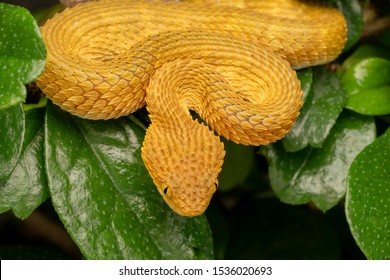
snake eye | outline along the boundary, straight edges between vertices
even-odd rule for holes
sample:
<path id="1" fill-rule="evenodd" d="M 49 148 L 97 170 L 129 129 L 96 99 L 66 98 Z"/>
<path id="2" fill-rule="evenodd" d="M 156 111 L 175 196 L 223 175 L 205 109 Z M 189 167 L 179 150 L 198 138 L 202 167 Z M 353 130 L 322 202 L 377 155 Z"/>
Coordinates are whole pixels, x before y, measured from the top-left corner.
<path id="1" fill-rule="evenodd" d="M 163 191 L 165 193 L 163 194 L 167 194 L 168 188 L 169 187 L 165 187 Z"/>

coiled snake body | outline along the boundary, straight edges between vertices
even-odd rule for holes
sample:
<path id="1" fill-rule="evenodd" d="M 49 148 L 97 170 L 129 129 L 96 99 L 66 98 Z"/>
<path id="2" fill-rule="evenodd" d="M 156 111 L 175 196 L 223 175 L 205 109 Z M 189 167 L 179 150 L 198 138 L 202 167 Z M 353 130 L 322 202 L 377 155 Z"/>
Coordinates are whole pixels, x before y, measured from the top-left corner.
<path id="1" fill-rule="evenodd" d="M 333 60 L 340 54 L 346 39 L 346 23 L 342 15 L 335 9 L 294 0 L 264 1 L 217 1 L 210 5 L 207 0 L 184 3 L 154 1 L 103 0 L 80 5 L 62 12 L 46 23 L 41 29 L 48 51 L 46 69 L 36 82 L 46 95 L 63 109 L 81 117 L 93 119 L 109 119 L 127 115 L 146 105 L 151 121 L 142 148 L 142 158 L 159 191 L 169 206 L 179 214 L 191 216 L 204 213 L 217 186 L 217 180 L 224 158 L 224 147 L 215 133 L 235 142 L 247 145 L 261 145 L 275 141 L 284 136 L 295 122 L 302 104 L 300 84 L 293 69 L 322 64 Z M 189 110 L 194 110 L 209 125 L 212 130 L 191 117 Z M 226 7 L 230 3 L 237 7 Z"/>

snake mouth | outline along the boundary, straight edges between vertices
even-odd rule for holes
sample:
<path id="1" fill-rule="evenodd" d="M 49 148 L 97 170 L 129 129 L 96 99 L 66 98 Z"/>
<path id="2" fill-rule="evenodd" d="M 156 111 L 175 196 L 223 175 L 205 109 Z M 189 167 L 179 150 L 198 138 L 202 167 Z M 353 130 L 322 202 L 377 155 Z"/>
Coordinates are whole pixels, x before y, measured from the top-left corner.
<path id="1" fill-rule="evenodd" d="M 199 216 L 200 215 L 204 213 L 208 205 L 207 203 L 206 206 L 201 205 L 197 205 L 200 207 L 193 207 L 192 205 L 191 209 L 187 208 L 186 209 L 180 208 L 175 208 L 174 211 L 178 214 L 182 216 L 189 217 Z M 172 206 L 171 208 L 173 209 Z"/>
<path id="2" fill-rule="evenodd" d="M 198 216 L 204 213 L 208 206 L 211 200 L 214 191 L 211 191 L 206 195 L 201 198 L 195 196 L 179 194 L 174 191 L 172 187 L 163 184 L 158 187 L 159 192 L 168 206 L 176 213 L 182 216 Z M 212 185 L 215 186 L 215 183 Z"/>
<path id="3" fill-rule="evenodd" d="M 208 199 L 206 198 L 202 200 L 195 204 L 196 203 L 187 203 L 186 204 L 184 200 L 178 200 L 180 204 L 176 202 L 176 200 L 172 199 L 169 199 L 166 194 L 162 194 L 164 200 L 173 211 L 178 214 L 182 216 L 198 216 L 204 213 L 207 208 L 208 204 L 210 203 L 211 197 Z"/>

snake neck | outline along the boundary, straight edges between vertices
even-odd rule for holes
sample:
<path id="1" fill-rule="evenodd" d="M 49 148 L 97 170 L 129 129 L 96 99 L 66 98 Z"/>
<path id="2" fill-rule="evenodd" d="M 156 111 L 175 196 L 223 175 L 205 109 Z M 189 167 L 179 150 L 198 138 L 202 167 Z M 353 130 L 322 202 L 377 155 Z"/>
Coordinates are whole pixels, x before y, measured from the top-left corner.
<path id="1" fill-rule="evenodd" d="M 164 64 L 153 76 L 148 86 L 147 91 L 146 101 L 151 123 L 147 131 L 142 149 L 142 158 L 160 193 L 169 206 L 180 214 L 188 216 L 199 215 L 205 211 L 217 186 L 217 178 L 221 169 L 225 152 L 222 143 L 207 126 L 192 118 L 189 111 L 195 103 L 202 103 L 204 90 L 208 83 L 198 83 L 197 78 L 199 62 L 179 61 Z"/>

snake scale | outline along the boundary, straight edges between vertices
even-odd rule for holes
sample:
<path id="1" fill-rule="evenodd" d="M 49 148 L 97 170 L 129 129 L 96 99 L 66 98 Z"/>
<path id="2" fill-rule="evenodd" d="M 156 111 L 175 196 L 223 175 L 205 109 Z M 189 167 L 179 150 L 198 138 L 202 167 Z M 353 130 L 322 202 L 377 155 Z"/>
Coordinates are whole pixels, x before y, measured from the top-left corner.
<path id="1" fill-rule="evenodd" d="M 218 185 L 217 178 L 222 166 L 225 152 L 219 136 L 244 145 L 263 145 L 280 139 L 289 131 L 298 116 L 302 103 L 302 91 L 294 69 L 331 62 L 340 54 L 345 44 L 347 31 L 345 19 L 337 9 L 297 0 L 259 1 L 213 0 L 175 2 L 161 1 L 101 0 L 78 5 L 58 14 L 40 29 L 47 47 L 47 67 L 37 81 L 39 87 L 53 102 L 72 114 L 89 119 L 109 119 L 128 115 L 146 105 L 151 121 L 142 146 L 142 158 L 158 190 L 168 205 L 180 215 L 193 216 L 203 213 Z M 193 109 L 208 125 L 201 123 L 190 114 Z"/>

